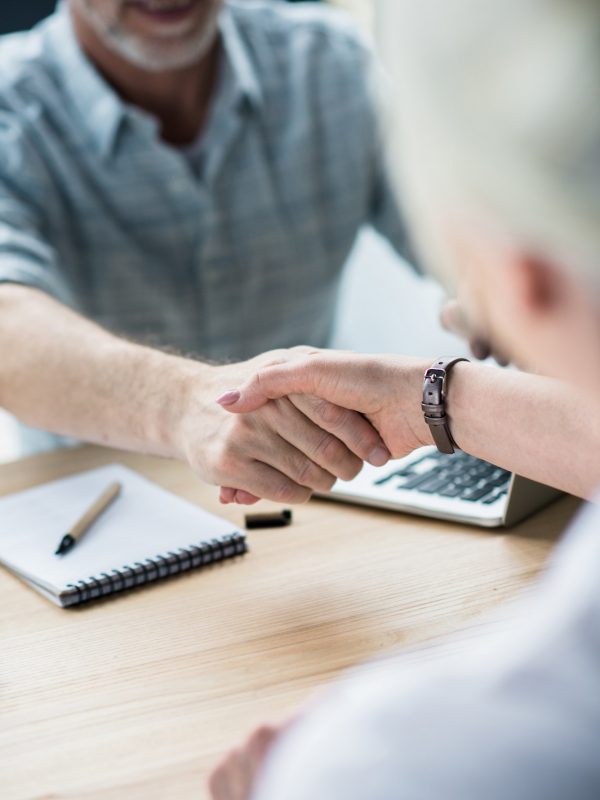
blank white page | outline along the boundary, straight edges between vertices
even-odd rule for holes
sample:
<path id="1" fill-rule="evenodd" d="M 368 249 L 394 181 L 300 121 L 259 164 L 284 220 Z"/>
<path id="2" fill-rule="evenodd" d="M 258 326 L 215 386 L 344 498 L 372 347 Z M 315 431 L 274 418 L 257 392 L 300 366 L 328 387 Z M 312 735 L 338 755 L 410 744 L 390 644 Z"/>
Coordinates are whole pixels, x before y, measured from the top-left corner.
<path id="1" fill-rule="evenodd" d="M 37 487 L 0 499 L 0 561 L 12 570 L 54 587 L 57 592 L 78 581 L 173 551 L 236 532 L 232 524 L 170 493 L 122 465 L 109 465 Z M 122 493 L 104 512 L 72 550 L 62 557 L 53 554 L 63 536 L 113 481 L 122 482 Z"/>

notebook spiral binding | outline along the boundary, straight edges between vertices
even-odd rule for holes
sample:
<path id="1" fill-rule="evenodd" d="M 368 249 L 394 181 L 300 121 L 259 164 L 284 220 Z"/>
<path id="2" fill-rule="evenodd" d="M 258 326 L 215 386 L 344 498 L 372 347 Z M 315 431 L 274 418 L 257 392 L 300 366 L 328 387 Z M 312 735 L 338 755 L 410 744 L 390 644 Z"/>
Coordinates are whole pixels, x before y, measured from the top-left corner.
<path id="1" fill-rule="evenodd" d="M 164 554 L 159 554 L 153 558 L 104 573 L 79 581 L 75 584 L 68 584 L 65 591 L 61 593 L 61 603 L 64 607 L 75 605 L 176 575 L 176 574 L 198 568 L 243 554 L 248 551 L 245 534 L 237 532 L 219 539 L 214 539 Z"/>

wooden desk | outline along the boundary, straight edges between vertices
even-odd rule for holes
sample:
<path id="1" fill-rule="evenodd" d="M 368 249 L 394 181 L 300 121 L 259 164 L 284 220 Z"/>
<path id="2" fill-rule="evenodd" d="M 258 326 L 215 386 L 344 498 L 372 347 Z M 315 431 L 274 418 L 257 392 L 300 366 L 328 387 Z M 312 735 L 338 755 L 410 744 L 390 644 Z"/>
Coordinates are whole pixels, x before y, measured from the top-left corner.
<path id="1" fill-rule="evenodd" d="M 577 502 L 567 497 L 510 533 L 493 534 L 452 525 L 318 501 L 296 509 L 293 528 L 250 532 L 251 553 L 243 558 L 76 610 L 61 610 L 0 569 L 0 628 L 2 635 L 0 714 L 0 778 L 2 798 L 75 798 L 79 800 L 185 800 L 206 798 L 205 776 L 218 757 L 256 723 L 285 716 L 311 692 L 350 665 L 398 645 L 413 646 L 468 627 L 482 611 L 514 595 L 540 570 L 556 536 L 576 508 Z M 118 459 L 178 493 L 242 524 L 240 508 L 219 506 L 215 490 L 204 486 L 181 464 L 88 447 L 40 456 L 0 467 L 0 495 Z"/>

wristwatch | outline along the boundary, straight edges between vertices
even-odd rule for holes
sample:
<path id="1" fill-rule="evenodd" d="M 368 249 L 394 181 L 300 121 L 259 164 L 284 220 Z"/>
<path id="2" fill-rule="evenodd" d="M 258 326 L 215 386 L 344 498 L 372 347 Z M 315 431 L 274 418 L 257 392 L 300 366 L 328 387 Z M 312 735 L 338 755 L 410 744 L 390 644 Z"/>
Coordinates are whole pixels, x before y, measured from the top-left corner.
<path id="1" fill-rule="evenodd" d="M 448 358 L 442 357 L 433 363 L 426 371 L 424 376 L 422 405 L 425 421 L 430 427 L 434 442 L 440 452 L 453 455 L 457 446 L 452 437 L 449 427 L 449 421 L 446 411 L 445 400 L 446 402 L 448 375 L 454 365 L 462 360 L 468 363 L 469 359 L 460 357 Z"/>

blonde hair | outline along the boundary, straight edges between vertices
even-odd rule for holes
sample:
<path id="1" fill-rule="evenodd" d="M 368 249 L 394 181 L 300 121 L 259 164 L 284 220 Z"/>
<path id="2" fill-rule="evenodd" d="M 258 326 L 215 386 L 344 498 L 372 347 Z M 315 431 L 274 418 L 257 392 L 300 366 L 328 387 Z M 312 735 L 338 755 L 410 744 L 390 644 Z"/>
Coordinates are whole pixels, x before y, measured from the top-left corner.
<path id="1" fill-rule="evenodd" d="M 425 217 L 435 202 L 458 206 L 465 200 L 488 210 L 523 245 L 592 280 L 600 289 L 600 0 L 379 0 L 379 39 L 394 88 L 394 165 L 400 184 L 400 198 L 408 197 L 409 212 L 414 212 L 423 243 L 438 266 L 444 260 L 443 245 L 426 226 Z"/>

